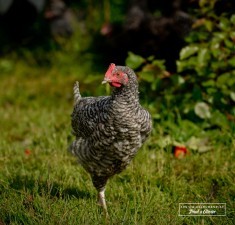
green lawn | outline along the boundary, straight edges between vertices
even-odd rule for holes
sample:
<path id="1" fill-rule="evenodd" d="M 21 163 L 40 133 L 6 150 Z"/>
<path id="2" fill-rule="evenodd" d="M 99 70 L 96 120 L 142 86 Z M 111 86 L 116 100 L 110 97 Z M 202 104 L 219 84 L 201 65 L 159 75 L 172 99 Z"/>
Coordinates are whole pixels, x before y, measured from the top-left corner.
<path id="1" fill-rule="evenodd" d="M 105 93 L 105 87 L 100 85 L 103 74 L 97 74 L 88 80 L 89 73 L 88 66 L 84 69 L 79 63 L 74 67 L 64 66 L 62 60 L 47 67 L 39 66 L 33 62 L 28 63 L 23 59 L 18 60 L 2 59 L 0 65 L 0 186 L 0 224 L 42 224 L 106 224 L 101 210 L 96 204 L 96 192 L 87 173 L 77 164 L 76 159 L 67 152 L 68 144 L 71 140 L 70 115 L 73 106 L 72 89 L 75 80 L 79 80 L 81 85 L 81 92 L 86 94 Z M 152 136 L 140 151 L 127 170 L 111 179 L 107 186 L 106 196 L 110 217 L 110 224 L 136 224 L 140 225 L 161 224 L 225 224 L 235 224 L 235 148 L 234 129 L 221 130 L 217 129 L 205 132 L 201 130 L 199 126 L 186 121 L 173 122 L 169 119 L 168 121 L 155 121 Z M 211 150 L 202 154 L 192 150 L 184 159 L 175 159 L 172 153 L 172 144 L 161 144 L 166 138 L 166 134 L 173 140 L 179 140 L 183 143 L 192 136 L 209 138 Z M 178 216 L 179 203 L 227 203 L 227 216 L 182 217 Z"/>

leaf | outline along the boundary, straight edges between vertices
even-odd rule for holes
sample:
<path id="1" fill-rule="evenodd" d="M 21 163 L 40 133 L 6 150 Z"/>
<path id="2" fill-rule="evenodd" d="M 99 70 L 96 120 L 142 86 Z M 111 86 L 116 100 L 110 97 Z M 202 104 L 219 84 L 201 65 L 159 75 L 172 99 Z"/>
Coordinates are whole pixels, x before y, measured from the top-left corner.
<path id="1" fill-rule="evenodd" d="M 202 153 L 209 151 L 210 150 L 212 150 L 212 146 L 210 146 L 210 142 L 208 138 L 207 137 L 205 138 L 198 138 L 194 136 L 193 136 L 186 142 L 186 146 L 191 149 L 195 151 L 199 151 L 197 152 Z"/>
<path id="2" fill-rule="evenodd" d="M 235 14 L 233 14 L 230 19 L 230 20 L 235 26 Z"/>
<path id="3" fill-rule="evenodd" d="M 204 24 L 207 30 L 210 32 L 213 30 L 213 22 L 209 20 L 205 20 L 205 23 Z"/>
<path id="4" fill-rule="evenodd" d="M 183 61 L 179 61 L 179 59 L 176 63 L 177 67 L 177 72 L 180 73 L 188 69 L 192 69 L 194 70 L 198 63 L 197 64 L 197 60 L 196 56 L 193 56 L 188 59 Z"/>
<path id="5" fill-rule="evenodd" d="M 203 13 L 206 13 L 211 11 L 215 6 L 216 0 L 209 0 L 211 1 L 205 0 L 199 0 L 199 4 Z"/>
<path id="6" fill-rule="evenodd" d="M 181 76 L 178 76 L 178 80 L 177 78 L 178 82 L 178 84 L 181 85 L 185 83 L 185 79 Z"/>
<path id="7" fill-rule="evenodd" d="M 235 56 L 233 57 L 232 58 L 228 60 L 228 64 L 234 67 L 235 69 Z"/>
<path id="8" fill-rule="evenodd" d="M 151 63 L 154 63 L 152 64 L 158 67 L 162 70 L 165 70 L 166 69 L 165 64 L 165 60 L 155 60 Z"/>
<path id="9" fill-rule="evenodd" d="M 128 56 L 126 60 L 126 65 L 133 69 L 134 70 L 141 66 L 145 61 L 146 60 L 142 57 L 131 52 L 128 52 Z"/>
<path id="10" fill-rule="evenodd" d="M 214 87 L 215 85 L 215 81 L 211 79 L 212 80 L 208 80 L 204 82 L 202 82 L 202 85 L 205 87 Z"/>
<path id="11" fill-rule="evenodd" d="M 230 96 L 231 98 L 235 103 L 235 92 L 230 92 Z"/>
<path id="12" fill-rule="evenodd" d="M 234 76 L 232 76 L 230 72 L 226 72 L 226 73 L 220 75 L 218 78 L 216 83 L 218 87 L 220 87 L 224 85 L 228 86 L 232 86 L 235 82 L 235 80 Z"/>
<path id="13" fill-rule="evenodd" d="M 226 47 L 230 48 L 231 49 L 235 48 L 234 47 L 234 43 L 228 39 L 225 39 L 224 42 Z"/>
<path id="14" fill-rule="evenodd" d="M 174 85 L 178 85 L 176 86 L 181 85 L 185 83 L 185 79 L 181 76 L 176 74 L 175 75 L 171 77 L 171 78 L 174 83 Z"/>
<path id="15" fill-rule="evenodd" d="M 216 58 L 218 58 L 221 54 L 221 50 L 219 49 L 220 45 L 219 44 L 215 44 L 213 47 L 212 49 L 211 47 L 211 54 Z"/>
<path id="16" fill-rule="evenodd" d="M 211 117 L 210 109 L 209 108 L 208 104 L 207 104 L 204 102 L 199 102 L 195 104 L 194 110 L 195 114 L 202 119 L 207 119 Z"/>
<path id="17" fill-rule="evenodd" d="M 139 72 L 138 74 L 140 78 L 141 79 L 150 83 L 154 81 L 154 72 L 152 71 L 141 71 L 143 72 Z"/>
<path id="18" fill-rule="evenodd" d="M 152 55 L 148 57 L 147 60 L 149 61 L 153 61 L 155 57 Z"/>
<path id="19" fill-rule="evenodd" d="M 235 38 L 235 32 L 233 31 L 231 32 L 230 33 L 230 37 L 234 42 Z"/>
<path id="20" fill-rule="evenodd" d="M 228 121 L 226 116 L 218 110 L 217 110 L 213 112 L 212 115 L 211 119 L 209 120 L 212 122 L 209 122 L 213 125 L 215 125 L 226 129 L 227 128 L 229 127 Z"/>
<path id="21" fill-rule="evenodd" d="M 176 62 L 177 68 L 177 72 L 179 73 L 183 71 L 184 71 L 185 67 L 186 67 L 187 63 L 182 61 L 177 60 Z"/>
<path id="22" fill-rule="evenodd" d="M 158 78 L 154 80 L 155 81 L 151 83 L 151 89 L 152 91 L 156 91 L 159 87 L 160 85 L 161 87 L 161 79 Z"/>
<path id="23" fill-rule="evenodd" d="M 217 61 L 212 61 L 211 64 L 211 68 L 213 71 L 217 71 L 217 70 L 221 71 L 225 70 L 225 72 L 228 67 L 228 64 L 226 60 L 222 54 L 220 52 L 220 56 L 221 54 L 223 58 L 222 60 L 219 55 Z"/>
<path id="24" fill-rule="evenodd" d="M 222 41 L 226 38 L 227 34 L 223 32 L 214 32 L 214 38 L 217 38 L 218 41 Z"/>
<path id="25" fill-rule="evenodd" d="M 211 95 L 218 92 L 218 89 L 213 87 L 209 88 L 207 88 L 206 91 L 209 95 Z"/>
<path id="26" fill-rule="evenodd" d="M 199 49 L 197 46 L 187 46 L 183 48 L 180 53 L 180 60 L 186 59 L 187 58 L 192 55 L 196 53 Z"/>
<path id="27" fill-rule="evenodd" d="M 210 59 L 210 54 L 208 50 L 209 49 L 204 48 L 199 50 L 198 57 L 197 56 L 199 66 L 206 66 L 208 62 Z"/>
<path id="28" fill-rule="evenodd" d="M 225 31 L 229 29 L 230 25 L 230 23 L 228 19 L 223 17 L 221 17 L 220 20 L 219 26 L 221 29 L 221 30 Z"/>

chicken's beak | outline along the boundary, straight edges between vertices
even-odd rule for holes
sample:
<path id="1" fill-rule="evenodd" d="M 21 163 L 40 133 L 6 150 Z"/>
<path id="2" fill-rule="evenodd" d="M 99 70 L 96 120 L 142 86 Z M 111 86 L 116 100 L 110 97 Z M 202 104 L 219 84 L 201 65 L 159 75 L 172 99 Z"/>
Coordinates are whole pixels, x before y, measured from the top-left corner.
<path id="1" fill-rule="evenodd" d="M 108 81 L 107 80 L 103 80 L 102 83 L 102 84 L 106 84 Z"/>
<path id="2" fill-rule="evenodd" d="M 102 84 L 105 84 L 111 81 L 107 78 L 103 78 L 105 79 L 102 81 Z"/>

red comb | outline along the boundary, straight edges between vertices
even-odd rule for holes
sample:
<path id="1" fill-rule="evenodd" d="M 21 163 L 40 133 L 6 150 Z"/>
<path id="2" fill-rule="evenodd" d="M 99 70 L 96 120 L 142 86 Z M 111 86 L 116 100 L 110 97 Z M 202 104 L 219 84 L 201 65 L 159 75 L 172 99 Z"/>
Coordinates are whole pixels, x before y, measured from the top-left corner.
<path id="1" fill-rule="evenodd" d="M 106 76 L 112 75 L 111 74 L 115 67 L 115 64 L 113 63 L 112 62 L 109 66 L 109 67 L 105 75 Z"/>

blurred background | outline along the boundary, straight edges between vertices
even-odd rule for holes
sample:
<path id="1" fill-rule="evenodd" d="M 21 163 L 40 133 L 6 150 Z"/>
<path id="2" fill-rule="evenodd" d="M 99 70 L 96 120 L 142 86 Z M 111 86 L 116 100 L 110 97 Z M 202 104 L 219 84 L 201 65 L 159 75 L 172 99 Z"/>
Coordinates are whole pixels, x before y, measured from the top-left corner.
<path id="1" fill-rule="evenodd" d="M 235 80 L 235 65 L 234 50 L 235 36 L 234 32 L 235 20 L 234 10 L 235 6 L 234 1 L 224 0 L 214 0 L 209 2 L 204 0 L 131 0 L 127 1 L 115 0 L 104 0 L 99 2 L 88 0 L 0 0 L 0 67 L 1 75 L 5 73 L 12 77 L 13 71 L 20 73 L 20 69 L 17 68 L 16 61 L 22 61 L 26 67 L 35 67 L 33 73 L 43 68 L 48 71 L 45 76 L 49 74 L 49 68 L 59 69 L 58 76 L 62 73 L 70 73 L 77 77 L 81 76 L 89 87 L 84 88 L 86 93 L 93 94 L 103 94 L 96 85 L 94 90 L 92 83 L 96 83 L 98 79 L 102 79 L 96 74 L 103 74 L 105 69 L 112 62 L 123 65 L 127 64 L 135 70 L 140 80 L 143 95 L 141 99 L 149 105 L 153 104 L 153 112 L 156 118 L 163 115 L 158 112 L 169 108 L 172 113 L 175 105 L 183 116 L 199 122 L 203 119 L 217 118 L 215 126 L 221 126 L 227 120 L 234 122 Z M 177 116 L 175 111 L 172 116 Z M 148 95 L 144 95 L 148 89 Z"/>
<path id="2" fill-rule="evenodd" d="M 134 0 L 125 1 L 115 0 L 113 1 L 105 0 L 98 3 L 96 1 L 72 0 L 21 0 L 17 1 L 13 0 L 0 1 L 1 40 L 1 48 L 4 53 L 17 49 L 17 47 L 34 47 L 52 49 L 50 38 L 56 39 L 59 37 L 69 38 L 78 33 L 86 33 L 90 40 L 90 49 L 85 49 L 99 55 L 107 63 L 114 61 L 120 64 L 124 64 L 127 57 L 127 52 L 131 51 L 144 57 L 153 55 L 160 59 L 164 59 L 168 68 L 174 72 L 176 68 L 175 62 L 178 57 L 180 49 L 185 45 L 184 38 L 189 32 L 195 19 L 194 14 L 195 10 L 199 8 L 199 0 L 176 0 L 172 1 Z M 82 45 L 78 38 L 76 45 Z"/>

